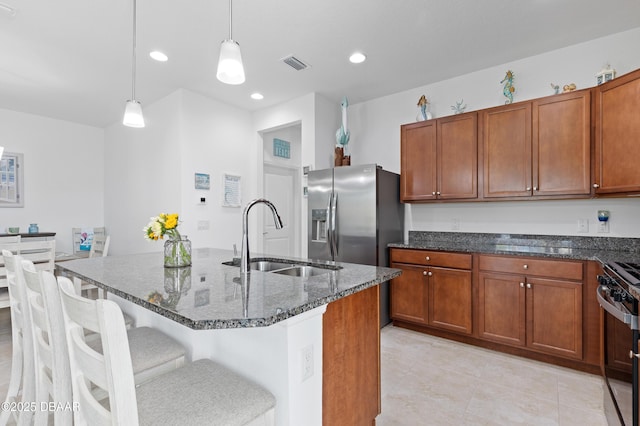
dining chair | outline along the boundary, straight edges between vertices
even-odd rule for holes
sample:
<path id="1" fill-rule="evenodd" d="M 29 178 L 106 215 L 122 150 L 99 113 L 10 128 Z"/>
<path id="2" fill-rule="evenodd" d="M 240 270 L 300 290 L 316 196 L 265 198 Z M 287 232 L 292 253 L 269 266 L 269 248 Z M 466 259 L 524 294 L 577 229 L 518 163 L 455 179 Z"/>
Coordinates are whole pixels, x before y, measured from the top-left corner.
<path id="1" fill-rule="evenodd" d="M 0 308 L 5 308 L 10 306 L 9 296 L 7 287 L 6 270 L 2 257 L 0 257 Z M 21 236 L 19 235 L 10 235 L 6 236 L 0 236 L 0 250 L 6 249 L 16 254 L 18 253 Z"/>
<path id="2" fill-rule="evenodd" d="M 77 227 L 72 229 L 73 255 L 80 257 L 89 257 L 90 248 L 87 248 L 87 239 L 93 239 L 97 236 L 106 236 L 106 228 L 102 227 L 84 228 Z"/>
<path id="3" fill-rule="evenodd" d="M 12 336 L 12 347 L 11 374 L 5 404 L 35 401 L 35 376 L 34 353 L 31 324 L 23 279 L 23 275 L 17 272 L 19 268 L 18 264 L 21 260 L 20 255 L 14 255 L 12 251 L 3 248 L 2 257 L 5 265 L 10 305 Z M 0 424 L 5 425 L 11 420 L 20 425 L 30 425 L 34 412 L 21 410 L 12 411 L 2 409 L 0 413 Z"/>
<path id="4" fill-rule="evenodd" d="M 196 361 L 137 386 L 134 380 L 131 358 L 121 309 L 115 302 L 104 299 L 93 300 L 77 296 L 70 280 L 59 280 L 72 376 L 73 401 L 78 403 L 79 409 L 74 412 L 75 425 L 159 425 L 207 424 L 212 425 L 274 425 L 276 400 L 269 391 L 213 361 L 206 359 Z M 89 329 L 100 335 L 104 352 L 100 355 L 85 343 L 83 329 Z M 108 404 L 97 400 L 92 392 L 89 382 L 103 389 L 108 395 Z"/>
<path id="5" fill-rule="evenodd" d="M 89 252 L 89 258 L 102 257 L 107 257 L 110 243 L 110 235 L 94 235 L 90 251 Z M 104 291 L 96 286 L 92 284 L 83 281 L 81 284 L 81 291 L 86 292 L 97 289 L 99 298 L 104 298 Z"/>

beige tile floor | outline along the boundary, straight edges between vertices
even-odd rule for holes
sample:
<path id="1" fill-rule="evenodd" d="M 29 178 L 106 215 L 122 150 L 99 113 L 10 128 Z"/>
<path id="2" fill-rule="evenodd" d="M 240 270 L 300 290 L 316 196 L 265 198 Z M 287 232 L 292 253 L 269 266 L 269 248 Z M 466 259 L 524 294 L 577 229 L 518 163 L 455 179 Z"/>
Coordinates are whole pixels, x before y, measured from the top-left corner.
<path id="1" fill-rule="evenodd" d="M 607 426 L 603 411 L 603 382 L 601 377 L 492 351 L 391 326 L 383 328 L 381 337 L 382 413 L 377 420 L 378 426 L 413 425 L 516 425 Z"/>
<path id="2" fill-rule="evenodd" d="M 377 420 L 377 426 L 458 425 L 552 425 L 571 426 L 606 425 L 602 407 L 603 383 L 599 377 L 458 343 L 387 325 L 382 331 L 381 342 L 382 398 L 382 413 Z M 0 397 L 4 400 L 10 376 L 11 349 L 10 310 L 0 308 Z"/>

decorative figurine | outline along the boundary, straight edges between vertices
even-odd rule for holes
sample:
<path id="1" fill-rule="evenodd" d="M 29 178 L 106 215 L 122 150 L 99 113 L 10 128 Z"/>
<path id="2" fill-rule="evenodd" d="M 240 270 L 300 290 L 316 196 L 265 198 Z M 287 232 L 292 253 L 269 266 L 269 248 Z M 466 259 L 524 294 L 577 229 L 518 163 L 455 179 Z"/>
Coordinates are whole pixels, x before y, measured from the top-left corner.
<path id="1" fill-rule="evenodd" d="M 429 103 L 425 95 L 422 95 L 419 100 L 418 104 L 418 113 L 416 117 L 416 121 L 423 121 L 427 120 L 432 119 L 432 114 L 428 111 Z"/>
<path id="2" fill-rule="evenodd" d="M 554 90 L 554 94 L 559 94 L 559 89 L 560 89 L 559 85 L 556 85 L 552 83 L 550 84 L 553 90 Z"/>
<path id="3" fill-rule="evenodd" d="M 515 92 L 515 88 L 513 85 L 514 77 L 514 73 L 510 70 L 508 70 L 504 78 L 500 83 L 504 83 L 503 92 L 504 96 L 507 97 L 505 104 L 511 104 L 513 101 L 513 93 Z"/>
<path id="4" fill-rule="evenodd" d="M 456 102 L 455 106 L 451 106 L 451 108 L 454 112 L 455 114 L 459 114 L 463 113 L 467 106 L 465 103 L 463 106 L 463 100 L 462 98 L 460 102 Z"/>
<path id="5" fill-rule="evenodd" d="M 564 85 L 563 88 L 563 93 L 567 93 L 576 90 L 576 84 L 574 83 L 569 83 L 571 84 Z"/>
<path id="6" fill-rule="evenodd" d="M 607 64 L 606 67 L 596 74 L 597 84 L 598 85 L 599 85 L 608 81 L 612 80 L 615 76 L 616 73 L 615 69 L 611 69 L 610 64 Z"/>
<path id="7" fill-rule="evenodd" d="M 350 133 L 347 126 L 347 117 L 348 99 L 344 96 L 341 103 L 342 115 L 342 125 L 336 132 L 336 143 L 334 163 L 335 166 L 350 165 L 350 156 L 345 155 L 346 147 L 348 144 L 350 137 Z"/>

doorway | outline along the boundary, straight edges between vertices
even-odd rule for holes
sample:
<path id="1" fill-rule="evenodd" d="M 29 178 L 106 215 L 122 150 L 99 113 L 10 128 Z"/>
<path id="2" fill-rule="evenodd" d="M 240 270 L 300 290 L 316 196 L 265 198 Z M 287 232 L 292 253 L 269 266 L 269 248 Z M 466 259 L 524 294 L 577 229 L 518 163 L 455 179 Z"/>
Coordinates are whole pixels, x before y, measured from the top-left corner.
<path id="1" fill-rule="evenodd" d="M 263 196 L 275 205 L 281 217 L 284 227 L 276 230 L 271 212 L 265 208 L 261 221 L 262 226 L 261 251 L 265 254 L 280 256 L 301 257 L 302 253 L 302 182 L 301 151 L 301 126 L 298 122 L 262 133 L 263 148 L 262 175 L 262 190 Z M 282 145 L 286 147 L 283 154 Z"/>

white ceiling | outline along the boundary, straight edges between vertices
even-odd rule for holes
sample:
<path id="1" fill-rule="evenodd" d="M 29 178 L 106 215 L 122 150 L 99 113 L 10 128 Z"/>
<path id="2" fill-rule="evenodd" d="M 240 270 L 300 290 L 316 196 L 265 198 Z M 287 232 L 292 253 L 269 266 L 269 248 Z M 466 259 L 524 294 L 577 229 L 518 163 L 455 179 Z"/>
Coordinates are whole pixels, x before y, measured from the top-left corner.
<path id="1" fill-rule="evenodd" d="M 136 98 L 145 106 L 182 87 L 248 111 L 256 110 L 316 91 L 338 103 L 345 94 L 353 104 L 640 26 L 640 0 L 235 0 L 233 6 L 233 37 L 241 46 L 247 79 L 241 86 L 226 86 L 214 78 L 220 42 L 228 36 L 228 0 L 138 0 L 138 49 Z M 101 127 L 121 120 L 126 100 L 131 96 L 132 0 L 0 0 L 18 11 L 13 18 L 0 12 L 0 108 L 21 111 Z M 279 61 L 290 53 L 312 66 L 298 72 Z M 369 60 L 357 66 L 348 62 L 347 57 L 355 50 L 365 51 Z M 147 53 L 158 48 L 170 56 L 167 63 L 154 62 Z M 248 96 L 256 90 L 264 94 L 265 100 L 255 101 Z"/>

